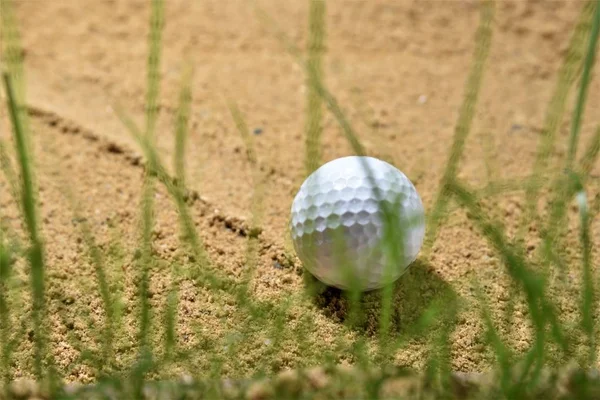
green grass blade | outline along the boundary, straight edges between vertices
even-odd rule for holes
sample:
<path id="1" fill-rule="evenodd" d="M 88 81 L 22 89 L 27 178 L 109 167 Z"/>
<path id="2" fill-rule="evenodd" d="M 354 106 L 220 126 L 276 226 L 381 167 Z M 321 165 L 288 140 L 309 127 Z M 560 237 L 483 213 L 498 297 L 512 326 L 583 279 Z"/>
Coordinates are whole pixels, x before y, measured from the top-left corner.
<path id="1" fill-rule="evenodd" d="M 12 79 L 7 72 L 3 76 L 8 103 L 8 107 L 13 129 L 21 176 L 21 201 L 23 214 L 30 241 L 30 247 L 28 253 L 28 257 L 31 269 L 31 283 L 33 302 L 32 316 L 35 334 L 34 373 L 38 379 L 43 379 L 43 363 L 47 356 L 47 348 L 45 328 L 44 324 L 46 307 L 45 302 L 45 267 L 42 242 L 39 233 L 36 206 L 36 191 L 33 178 L 32 163 L 27 143 L 26 136 L 17 98 L 12 85 Z"/>
<path id="2" fill-rule="evenodd" d="M 595 59 L 598 37 L 600 30 L 600 5 L 595 1 L 595 10 L 590 33 L 587 52 L 585 58 L 577 101 L 571 123 L 571 132 L 567 157 L 567 169 L 571 169 L 573 163 L 576 155 L 581 122 L 584 110 L 591 78 L 591 71 L 593 67 Z"/>
<path id="3" fill-rule="evenodd" d="M 9 285 L 15 260 L 13 252 L 8 243 L 5 243 L 4 233 L 2 228 L 0 228 L 0 335 L 1 350 L 0 361 L 0 375 L 4 386 L 8 385 L 11 379 L 12 369 L 11 365 L 12 357 L 12 351 L 11 340 L 13 337 L 12 316 L 11 307 L 9 301 Z"/>
<path id="4" fill-rule="evenodd" d="M 321 83 L 323 80 L 323 73 L 322 56 L 325 50 L 326 4 L 325 0 L 309 0 L 309 27 L 307 68 L 312 71 L 308 76 L 307 105 L 306 124 L 305 165 L 306 175 L 309 175 L 321 165 L 321 139 L 323 114 L 321 97 L 315 90 L 315 85 L 312 79 L 318 79 Z"/>
<path id="5" fill-rule="evenodd" d="M 535 202 L 542 186 L 537 181 L 537 177 L 545 173 L 549 158 L 554 148 L 556 133 L 564 114 L 569 90 L 574 83 L 582 64 L 585 39 L 591 28 L 591 22 L 595 2 L 591 1 L 584 4 L 570 41 L 565 59 L 560 69 L 555 89 L 548 106 L 542 132 L 542 138 L 539 143 L 533 168 L 532 183 L 526 193 L 527 212 L 524 217 L 523 226 L 527 225 L 528 220 L 535 212 Z"/>
<path id="6" fill-rule="evenodd" d="M 173 284 L 171 289 L 168 294 L 163 321 L 165 332 L 165 358 L 168 362 L 173 359 L 173 355 L 176 354 L 177 336 L 176 331 L 177 319 L 176 321 L 178 304 L 178 288 L 176 284 Z"/>
<path id="7" fill-rule="evenodd" d="M 101 373 L 107 371 L 115 364 L 114 359 L 114 338 L 117 325 L 116 307 L 115 309 L 116 300 L 111 292 L 110 285 L 106 270 L 103 253 L 97 244 L 89 225 L 84 218 L 81 218 L 77 203 L 68 189 L 63 189 L 71 203 L 75 211 L 75 217 L 80 223 L 83 240 L 87 248 L 88 255 L 93 266 L 98 288 L 106 319 L 102 331 L 102 350 L 101 361 L 99 365 Z"/>
<path id="8" fill-rule="evenodd" d="M 229 286 L 233 283 L 224 277 L 219 276 L 209 271 L 210 261 L 207 254 L 201 239 L 196 231 L 194 223 L 188 207 L 185 201 L 185 196 L 183 190 L 177 185 L 173 183 L 173 179 L 168 175 L 155 149 L 152 145 L 142 134 L 133 121 L 118 108 L 116 108 L 117 115 L 140 146 L 146 157 L 148 171 L 155 176 L 164 185 L 171 196 L 174 200 L 178 209 L 183 237 L 189 242 L 192 251 L 199 268 L 196 272 L 201 283 L 210 285 L 216 288 L 221 287 Z"/>
<path id="9" fill-rule="evenodd" d="M 146 111 L 146 129 L 145 134 L 151 138 L 153 137 L 159 108 L 158 103 L 160 84 L 160 71 L 161 49 L 162 33 L 164 22 L 164 0 L 151 0 L 151 8 L 150 27 L 147 78 Z"/>
<path id="10" fill-rule="evenodd" d="M 6 147 L 4 141 L 0 139 L 0 168 L 7 180 L 9 185 L 9 189 L 15 203 L 15 204 L 19 204 L 20 193 L 18 185 L 18 180 Z"/>
<path id="11" fill-rule="evenodd" d="M 594 320 L 594 316 L 597 315 L 596 305 L 596 296 L 594 284 L 595 280 L 592 270 L 591 253 L 592 245 L 590 237 L 590 224 L 587 199 L 585 192 L 581 186 L 576 196 L 579 208 L 580 222 L 580 239 L 582 247 L 582 262 L 583 266 L 582 297 L 581 310 L 582 318 L 581 325 L 584 332 L 588 335 L 589 355 L 587 362 L 589 366 L 595 365 L 596 353 L 596 332 Z"/>
<path id="12" fill-rule="evenodd" d="M 493 1 L 485 1 L 482 6 L 480 24 L 476 36 L 476 47 L 474 61 L 466 85 L 466 93 L 460 111 L 449 156 L 439 190 L 429 217 L 427 232 L 422 251 L 427 254 L 433 245 L 440 225 L 445 214 L 448 198 L 447 186 L 452 182 L 457 175 L 459 163 L 472 123 L 483 77 L 484 69 L 489 52 L 492 35 L 492 24 L 495 6 Z"/>
<path id="13" fill-rule="evenodd" d="M 193 70 L 189 64 L 187 64 L 183 74 L 178 105 L 176 118 L 175 141 L 174 170 L 178 185 L 185 188 L 185 150 L 192 98 L 191 84 L 193 75 Z"/>
<path id="14" fill-rule="evenodd" d="M 153 239 L 152 234 L 154 223 L 154 204 L 155 186 L 154 177 L 150 172 L 153 168 L 152 164 L 144 176 L 141 204 L 141 246 L 140 250 L 141 256 L 138 261 L 139 271 L 140 269 L 138 292 L 140 304 L 139 325 L 139 358 L 132 372 L 135 396 L 141 396 L 142 382 L 146 374 L 153 365 L 152 350 L 149 341 L 152 313 L 152 308 L 148 297 L 150 281 L 150 271 L 154 261 L 152 250 Z M 163 26 L 164 4 L 163 0 L 152 0 L 151 5 L 149 47 L 147 70 L 146 123 L 145 138 L 152 144 L 154 140 L 154 134 L 158 112 L 158 103 L 160 84 L 160 63 L 162 43 L 161 44 Z M 153 160 L 148 160 L 151 165 Z"/>
<path id="15" fill-rule="evenodd" d="M 12 78 L 15 98 L 22 102 L 25 95 L 23 57 L 23 49 L 21 45 L 20 35 L 17 26 L 17 22 L 14 14 L 13 5 L 11 0 L 0 0 L 0 14 L 2 45 L 1 51 L 3 56 L 0 60 L 5 63 L 7 71 Z"/>
<path id="16" fill-rule="evenodd" d="M 456 182 L 451 182 L 448 187 L 452 194 L 469 212 L 470 218 L 479 228 L 493 247 L 499 252 L 506 266 L 510 277 L 519 283 L 526 296 L 531 318 L 535 328 L 537 337 L 542 339 L 547 322 L 551 326 L 551 330 L 556 340 L 566 352 L 568 348 L 568 343 L 557 318 L 554 308 L 545 294 L 545 284 L 542 278 L 529 267 L 523 255 L 526 251 L 509 243 L 503 232 L 504 228 L 497 222 L 492 221 L 483 211 L 473 194 L 462 185 Z M 543 346 L 543 341 L 539 344 Z"/>
<path id="17" fill-rule="evenodd" d="M 511 375 L 512 355 L 510 350 L 504 342 L 494 324 L 489 307 L 489 305 L 481 288 L 478 284 L 476 287 L 476 296 L 481 307 L 482 320 L 483 320 L 486 331 L 485 332 L 485 336 L 487 343 L 494 351 L 501 374 L 500 378 L 501 382 L 501 388 L 505 395 L 509 394 L 511 383 Z"/>
<path id="18" fill-rule="evenodd" d="M 600 125 L 596 129 L 595 133 L 590 142 L 585 153 L 582 157 L 580 161 L 580 169 L 584 179 L 589 175 L 596 162 L 598 155 L 600 151 Z"/>

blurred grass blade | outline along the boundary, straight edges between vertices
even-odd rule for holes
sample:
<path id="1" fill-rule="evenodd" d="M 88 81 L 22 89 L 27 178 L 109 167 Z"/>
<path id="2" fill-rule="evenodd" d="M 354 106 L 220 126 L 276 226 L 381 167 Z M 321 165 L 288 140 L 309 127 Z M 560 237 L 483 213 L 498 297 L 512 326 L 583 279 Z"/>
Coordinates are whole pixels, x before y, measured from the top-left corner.
<path id="1" fill-rule="evenodd" d="M 476 296 L 481 307 L 481 315 L 485 328 L 485 336 L 487 343 L 492 349 L 494 351 L 501 374 L 500 378 L 502 391 L 510 398 L 509 396 L 511 381 L 511 352 L 507 345 L 504 342 L 494 324 L 489 307 L 488 303 L 480 286 L 476 283 Z"/>
<path id="2" fill-rule="evenodd" d="M 585 59 L 577 101 L 572 119 L 571 132 L 565 169 L 569 175 L 573 168 L 573 163 L 576 156 L 580 127 L 591 78 L 591 70 L 594 64 L 598 37 L 600 30 L 600 6 L 597 2 L 593 2 L 594 6 L 592 10 L 593 14 L 588 42 L 588 47 Z M 545 248 L 549 251 L 555 246 L 563 227 L 562 222 L 566 215 L 567 205 L 577 191 L 570 176 L 563 176 L 556 180 L 554 188 L 555 198 L 552 203 L 550 215 L 547 225 L 543 233 L 544 237 Z M 598 132 L 596 132 L 592 142 L 582 160 L 583 173 L 587 176 L 597 156 L 598 150 Z"/>
<path id="3" fill-rule="evenodd" d="M 299 64 L 304 65 L 304 59 L 303 54 L 300 48 L 294 44 L 278 24 L 276 20 L 270 16 L 267 12 L 257 4 L 255 0 L 252 0 L 253 5 L 258 18 L 263 24 L 268 26 L 273 32 L 275 36 L 284 46 L 287 52 L 292 55 Z M 310 80 L 307 81 L 310 83 Z"/>
<path id="4" fill-rule="evenodd" d="M 141 256 L 137 262 L 140 270 L 138 291 L 140 304 L 139 327 L 139 358 L 133 370 L 133 389 L 136 396 L 141 395 L 142 382 L 146 374 L 152 366 L 153 362 L 152 357 L 153 352 L 149 342 L 152 313 L 152 307 L 149 300 L 150 271 L 155 258 L 152 253 L 152 234 L 154 223 L 154 200 L 155 190 L 154 177 L 147 169 L 144 177 L 141 204 L 141 246 L 140 250 Z M 163 26 L 164 4 L 163 0 L 151 0 L 151 7 L 148 60 L 147 65 L 146 122 L 145 138 L 150 144 L 154 144 L 154 134 L 158 112 L 158 103 L 160 84 L 160 63 L 162 43 L 161 44 Z"/>
<path id="5" fill-rule="evenodd" d="M 158 114 L 158 100 L 160 85 L 160 68 L 162 33 L 164 22 L 164 0 L 151 0 L 151 6 L 150 26 L 147 81 L 146 108 L 146 129 L 145 134 L 151 139 L 154 135 L 156 121 Z"/>
<path id="6" fill-rule="evenodd" d="M 600 151 L 600 126 L 598 126 L 589 144 L 585 153 L 582 157 L 580 161 L 580 168 L 583 175 L 583 179 L 587 178 L 595 164 L 597 160 L 598 154 Z"/>
<path id="7" fill-rule="evenodd" d="M 8 107 L 12 125 L 21 176 L 21 200 L 23 215 L 30 241 L 30 247 L 28 253 L 28 257 L 31 269 L 30 274 L 33 302 L 32 316 L 35 334 L 34 353 L 34 371 L 37 379 L 43 379 L 43 363 L 47 355 L 47 346 L 44 322 L 45 318 L 45 269 L 43 249 L 38 227 L 36 205 L 36 192 L 33 179 L 32 163 L 27 144 L 26 135 L 22 121 L 22 115 L 19 111 L 19 105 L 12 84 L 12 78 L 7 72 L 3 76 L 8 103 Z"/>
<path id="8" fill-rule="evenodd" d="M 186 64 L 182 79 L 180 91 L 179 102 L 177 109 L 175 136 L 175 149 L 174 162 L 175 166 L 174 170 L 178 185 L 182 188 L 186 186 L 185 181 L 185 152 L 188 128 L 192 98 L 191 83 L 192 83 L 193 71 L 191 65 Z"/>
<path id="9" fill-rule="evenodd" d="M 19 204 L 20 193 L 18 185 L 18 178 L 14 169 L 6 147 L 4 141 L 0 139 L 0 168 L 7 180 L 9 185 L 9 189 L 15 203 L 15 204 Z"/>
<path id="10" fill-rule="evenodd" d="M 18 27 L 13 8 L 13 2 L 10 0 L 0 0 L 0 36 L 2 39 L 2 46 L 0 49 L 2 56 L 0 59 L 6 66 L 6 70 L 12 78 L 13 87 L 15 98 L 18 99 L 17 103 L 22 104 L 25 97 L 25 84 L 23 62 L 23 53 Z"/>
<path id="11" fill-rule="evenodd" d="M 262 207 L 264 201 L 263 196 L 263 188 L 262 179 L 253 140 L 249 133 L 249 129 L 243 116 L 236 103 L 232 100 L 228 100 L 228 108 L 238 131 L 246 147 L 246 154 L 251 170 L 253 178 L 252 213 L 252 220 L 247 240 L 246 259 L 246 270 L 244 276 L 242 285 L 238 292 L 238 301 L 244 301 L 249 295 L 247 291 L 258 264 L 258 244 L 259 226 L 263 212 Z"/>
<path id="12" fill-rule="evenodd" d="M 575 28 L 570 41 L 565 59 L 560 69 L 555 89 L 548 106 L 542 132 L 542 138 L 539 143 L 533 168 L 532 183 L 526 193 L 526 200 L 528 212 L 524 214 L 523 226 L 527 225 L 528 220 L 535 211 L 535 202 L 541 187 L 536 178 L 546 172 L 548 158 L 553 152 L 556 133 L 564 114 L 569 90 L 575 81 L 583 59 L 585 40 L 591 28 L 591 22 L 596 2 L 591 1 L 584 3 Z"/>
<path id="13" fill-rule="evenodd" d="M 576 155 L 580 129 L 582 116 L 584 111 L 589 87 L 591 79 L 591 71 L 593 67 L 595 59 L 598 37 L 600 30 L 600 5 L 595 1 L 595 9 L 588 43 L 588 47 L 584 62 L 577 101 L 571 123 L 571 132 L 567 157 L 567 163 L 566 168 L 571 170 Z"/>
<path id="14" fill-rule="evenodd" d="M 486 1 L 482 3 L 480 24 L 476 34 L 476 46 L 474 60 L 466 85 L 466 91 L 460 111 L 448 160 L 446 166 L 434 204 L 429 216 L 427 231 L 422 252 L 427 255 L 434 243 L 440 225 L 445 214 L 448 198 L 448 191 L 447 187 L 457 175 L 460 159 L 463 153 L 465 143 L 469 133 L 473 119 L 483 77 L 484 69 L 489 52 L 492 35 L 492 24 L 495 5 L 493 1 Z"/>
<path id="15" fill-rule="evenodd" d="M 167 300 L 165 308 L 164 320 L 165 338 L 165 351 L 164 358 L 169 361 L 174 358 L 173 356 L 176 352 L 177 339 L 176 328 L 177 322 L 178 292 L 178 288 L 176 284 L 173 284 L 167 296 Z"/>
<path id="16" fill-rule="evenodd" d="M 307 67 L 311 72 L 308 76 L 306 127 L 305 130 L 306 134 L 305 155 L 305 169 L 307 177 L 321 165 L 321 143 L 322 123 L 323 115 L 321 98 L 315 90 L 315 84 L 311 81 L 315 79 L 322 83 L 323 79 L 323 75 L 322 56 L 325 50 L 326 0 L 309 0 L 309 23 L 308 54 Z"/>
<path id="17" fill-rule="evenodd" d="M 210 261 L 207 254 L 201 239 L 196 231 L 192 217 L 185 201 L 185 195 L 181 187 L 173 183 L 173 179 L 168 175 L 158 156 L 155 149 L 145 137 L 141 133 L 134 122 L 121 109 L 117 107 L 115 111 L 122 122 L 127 128 L 133 137 L 140 146 L 147 160 L 147 165 L 148 173 L 154 174 L 165 187 L 174 200 L 178 209 L 181 227 L 183 236 L 189 243 L 194 256 L 199 266 L 197 272 L 201 282 L 212 285 L 216 287 L 222 287 L 229 284 L 228 281 L 216 275 L 209 271 Z"/>
<path id="18" fill-rule="evenodd" d="M 0 227 L 0 342 L 1 346 L 0 365 L 0 372 L 2 383 L 5 387 L 10 383 L 12 372 L 12 350 L 11 341 L 14 334 L 12 324 L 12 314 L 11 305 L 9 301 L 9 285 L 12 274 L 12 270 L 15 260 L 13 252 L 9 244 L 5 242 L 4 232 L 2 227 Z"/>
<path id="19" fill-rule="evenodd" d="M 529 268 L 523 255 L 525 251 L 510 244 L 505 236 L 503 227 L 497 222 L 492 221 L 484 212 L 473 195 L 462 185 L 454 181 L 449 184 L 448 188 L 455 197 L 469 212 L 470 218 L 479 228 L 493 247 L 500 253 L 510 277 L 520 284 L 526 296 L 532 322 L 536 331 L 537 338 L 543 338 L 546 323 L 550 323 L 551 331 L 557 342 L 564 351 L 568 351 L 568 343 L 555 312 L 554 308 L 545 294 L 544 282 L 541 277 Z M 543 346 L 543 340 L 539 341 L 538 345 Z"/>
<path id="20" fill-rule="evenodd" d="M 596 331 L 594 319 L 597 314 L 596 300 L 596 296 L 594 284 L 595 280 L 592 270 L 591 251 L 592 246 L 590 236 L 590 222 L 589 218 L 587 197 L 583 187 L 580 187 L 576 196 L 579 210 L 580 220 L 580 238 L 582 246 L 582 261 L 583 265 L 582 284 L 582 302 L 581 309 L 582 319 L 581 324 L 584 332 L 588 335 L 589 355 L 587 362 L 590 367 L 595 365 L 596 353 Z"/>
<path id="21" fill-rule="evenodd" d="M 63 187 L 62 191 L 71 203 L 74 210 L 74 218 L 78 221 L 81 228 L 82 237 L 87 249 L 88 255 L 93 266 L 98 288 L 105 314 L 105 319 L 104 326 L 102 330 L 102 354 L 99 368 L 101 372 L 105 371 L 114 365 L 114 347 L 113 347 L 115 332 L 117 328 L 116 304 L 116 300 L 111 292 L 108 276 L 107 276 L 103 253 L 97 244 L 91 229 L 85 218 L 82 218 L 77 202 L 68 188 Z"/>

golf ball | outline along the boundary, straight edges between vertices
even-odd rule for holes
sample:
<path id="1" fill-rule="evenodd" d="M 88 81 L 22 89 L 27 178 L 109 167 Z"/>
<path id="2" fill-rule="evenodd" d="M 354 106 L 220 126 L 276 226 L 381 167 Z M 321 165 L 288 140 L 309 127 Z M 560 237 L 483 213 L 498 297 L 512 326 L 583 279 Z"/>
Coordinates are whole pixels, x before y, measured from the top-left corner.
<path id="1" fill-rule="evenodd" d="M 389 163 L 370 157 L 349 156 L 330 161 L 312 173 L 301 186 L 291 205 L 291 234 L 296 252 L 307 270 L 325 284 L 346 290 L 357 285 L 360 290 L 366 291 L 380 288 L 398 279 L 416 258 L 423 241 L 425 230 L 424 209 L 420 198 L 413 184 L 402 172 Z"/>

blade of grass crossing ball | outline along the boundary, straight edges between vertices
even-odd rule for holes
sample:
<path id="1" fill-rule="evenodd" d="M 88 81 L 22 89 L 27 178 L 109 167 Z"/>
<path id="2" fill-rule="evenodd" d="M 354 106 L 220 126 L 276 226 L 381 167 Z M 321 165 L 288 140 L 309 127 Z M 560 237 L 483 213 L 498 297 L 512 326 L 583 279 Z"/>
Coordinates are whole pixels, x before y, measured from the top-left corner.
<path id="1" fill-rule="evenodd" d="M 569 90 L 574 83 L 581 67 L 586 37 L 588 38 L 595 6 L 595 2 L 586 2 L 583 6 L 569 44 L 565 58 L 558 75 L 557 83 L 547 109 L 542 131 L 542 138 L 539 143 L 533 168 L 532 183 L 526 193 L 527 213 L 524 214 L 524 220 L 520 226 L 526 227 L 536 212 L 535 205 L 541 186 L 537 179 L 540 175 L 545 174 L 549 157 L 553 152 L 556 133 L 564 114 Z"/>
<path id="2" fill-rule="evenodd" d="M 573 163 L 576 155 L 582 116 L 584 111 L 588 93 L 589 86 L 591 81 L 591 71 L 594 65 L 598 40 L 598 36 L 600 32 L 600 5 L 595 1 L 595 8 L 593 16 L 591 30 L 589 35 L 587 52 L 586 52 L 577 100 L 573 115 L 571 122 L 571 131 L 567 159 L 567 169 L 571 169 Z"/>
<path id="3" fill-rule="evenodd" d="M 397 225 L 395 219 L 395 215 L 388 203 L 384 201 L 380 190 L 373 180 L 373 172 L 367 162 L 361 157 L 360 162 L 362 167 L 365 171 L 376 199 L 382 212 L 383 228 L 384 233 L 382 241 L 384 250 L 386 254 L 388 262 L 384 271 L 384 276 L 389 276 L 392 267 L 399 264 L 403 259 L 402 248 L 396 243 L 403 243 L 403 233 L 401 229 L 394 229 Z M 328 91 L 321 80 L 310 69 L 306 68 L 308 74 L 312 75 L 311 80 L 317 92 L 322 98 L 330 112 L 332 113 L 340 125 L 345 136 L 355 153 L 360 156 L 365 156 L 366 152 L 349 122 L 334 96 Z M 387 335 L 389 324 L 391 317 L 391 308 L 392 290 L 389 288 L 383 291 L 380 327 L 380 331 L 383 335 Z"/>
<path id="4" fill-rule="evenodd" d="M 47 356 L 47 345 L 44 321 L 46 316 L 45 291 L 45 265 L 42 241 L 39 234 L 36 205 L 36 192 L 33 179 L 32 163 L 28 148 L 21 116 L 12 84 L 12 80 L 8 73 L 4 73 L 3 78 L 8 101 L 8 106 L 12 124 L 21 178 L 21 200 L 23 215 L 30 241 L 30 247 L 28 251 L 28 257 L 31 269 L 30 274 L 33 302 L 32 316 L 35 335 L 34 348 L 34 375 L 39 379 L 43 379 L 43 361 Z"/>
<path id="5" fill-rule="evenodd" d="M 433 207 L 430 213 L 423 251 L 427 256 L 434 243 L 438 229 L 444 217 L 449 196 L 447 189 L 448 184 L 453 181 L 457 175 L 459 163 L 463 153 L 465 143 L 469 133 L 473 119 L 483 77 L 484 69 L 488 57 L 492 34 L 492 24 L 495 5 L 493 1 L 484 1 L 482 5 L 480 23 L 476 35 L 476 39 L 474 60 L 466 84 L 466 91 L 460 111 L 449 156 Z"/>
<path id="6" fill-rule="evenodd" d="M 315 86 L 311 81 L 313 78 L 323 82 L 323 71 L 322 60 L 325 47 L 326 13 L 326 0 L 309 0 L 309 21 L 308 52 L 307 67 L 313 72 L 308 76 L 307 105 L 306 124 L 305 165 L 306 175 L 309 175 L 320 166 L 321 160 L 321 141 L 323 112 L 321 98 L 315 90 Z"/>
<path id="7" fill-rule="evenodd" d="M 259 8 L 257 8 L 260 18 L 266 23 L 275 27 L 277 36 L 281 42 L 283 42 L 287 50 L 306 71 L 308 78 L 308 82 L 325 103 L 327 107 L 332 113 L 340 125 L 345 136 L 357 156 L 367 155 L 358 138 L 334 96 L 323 85 L 322 78 L 316 71 L 308 66 L 304 61 L 300 52 L 296 46 L 292 43 L 281 29 L 277 29 L 277 24 L 263 11 Z M 390 243 L 384 247 L 392 249 L 392 264 L 396 260 L 400 259 L 398 255 L 398 246 L 395 246 Z M 381 325 L 384 329 L 382 331 L 386 331 L 385 327 L 390 324 L 384 322 L 391 317 L 384 314 L 392 308 L 384 306 Z M 390 221 L 389 217 L 390 213 L 384 202 L 379 203 L 383 206 L 384 226 L 386 225 L 385 221 Z M 389 290 L 384 297 L 383 304 L 391 304 L 391 294 Z M 363 166 L 372 182 L 372 174 L 368 165 L 363 161 Z M 375 185 L 373 185 L 378 199 L 381 198 Z M 351 299 L 356 299 L 356 295 L 351 295 Z M 342 270 L 348 271 L 347 267 Z M 392 243 L 398 243 L 397 241 Z"/>

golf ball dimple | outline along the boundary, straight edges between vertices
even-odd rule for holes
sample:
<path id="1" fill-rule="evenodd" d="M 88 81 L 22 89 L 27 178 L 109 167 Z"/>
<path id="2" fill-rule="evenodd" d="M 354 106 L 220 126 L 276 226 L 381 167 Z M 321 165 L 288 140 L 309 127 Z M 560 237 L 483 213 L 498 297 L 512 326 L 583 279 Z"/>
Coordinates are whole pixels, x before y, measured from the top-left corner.
<path id="1" fill-rule="evenodd" d="M 349 289 L 354 282 L 364 291 L 380 288 L 398 279 L 415 259 L 422 245 L 425 231 L 424 209 L 420 198 L 414 186 L 402 172 L 390 164 L 372 157 L 349 156 L 330 161 L 319 168 L 304 181 L 292 203 L 290 227 L 295 249 L 305 268 L 325 284 L 342 289 Z M 396 242 L 384 241 L 384 232 L 392 232 Z M 384 226 L 384 202 L 388 207 L 389 225 Z M 391 254 L 400 254 L 393 258 Z"/>

